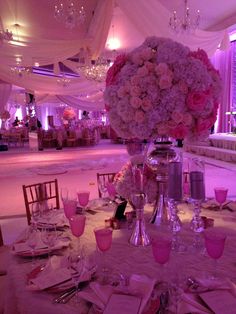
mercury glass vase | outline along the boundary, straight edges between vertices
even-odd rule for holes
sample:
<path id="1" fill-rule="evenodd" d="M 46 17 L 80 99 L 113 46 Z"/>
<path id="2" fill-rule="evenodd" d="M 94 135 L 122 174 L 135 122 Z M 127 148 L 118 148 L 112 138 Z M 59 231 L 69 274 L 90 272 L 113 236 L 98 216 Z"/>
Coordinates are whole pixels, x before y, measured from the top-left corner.
<path id="1" fill-rule="evenodd" d="M 167 201 L 168 174 L 169 164 L 170 162 L 175 161 L 178 157 L 175 151 L 172 146 L 172 143 L 169 138 L 164 136 L 157 139 L 154 143 L 155 147 L 148 155 L 146 161 L 147 165 L 154 171 L 156 175 L 156 179 L 158 187 L 158 193 L 156 201 L 150 223 L 154 224 L 158 226 L 165 225 L 169 225 L 169 217 Z"/>

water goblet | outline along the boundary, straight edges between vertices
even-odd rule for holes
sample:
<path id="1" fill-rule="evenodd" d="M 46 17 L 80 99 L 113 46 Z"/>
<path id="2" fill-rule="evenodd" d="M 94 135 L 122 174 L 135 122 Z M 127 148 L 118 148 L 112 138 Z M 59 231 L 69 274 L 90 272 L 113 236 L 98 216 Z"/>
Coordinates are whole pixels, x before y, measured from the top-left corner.
<path id="1" fill-rule="evenodd" d="M 65 188 L 61 188 L 61 194 L 60 192 L 62 202 L 63 202 L 68 199 L 68 189 L 64 187 Z"/>
<path id="2" fill-rule="evenodd" d="M 79 284 L 81 275 L 83 271 L 84 268 L 85 258 L 84 250 L 79 251 L 81 252 L 77 252 L 71 251 L 68 257 L 68 267 L 70 271 L 71 275 L 76 291 L 78 291 Z M 78 293 L 77 295 L 77 300 L 78 298 Z"/>
<path id="3" fill-rule="evenodd" d="M 217 279 L 217 270 L 218 260 L 223 254 L 225 244 L 226 236 L 224 232 L 220 229 L 214 227 L 208 229 L 204 231 L 205 247 L 208 254 L 212 259 L 214 264 L 213 265 L 213 274 L 212 279 Z"/>
<path id="4" fill-rule="evenodd" d="M 76 244 L 77 242 L 76 251 L 78 251 L 80 250 L 80 238 L 84 232 L 85 226 L 86 216 L 84 215 L 74 215 L 69 218 L 69 222 L 72 234 L 77 238 Z"/>
<path id="5" fill-rule="evenodd" d="M 100 178 L 99 177 L 98 183 L 98 187 L 101 194 L 102 199 L 103 198 L 106 198 L 107 194 L 107 187 L 105 181 Z"/>
<path id="6" fill-rule="evenodd" d="M 77 192 L 77 194 L 79 203 L 82 208 L 82 212 L 83 214 L 86 209 L 87 204 L 88 206 L 89 201 L 90 191 L 81 191 Z"/>
<path id="7" fill-rule="evenodd" d="M 27 243 L 31 250 L 32 262 L 32 266 L 34 266 L 35 258 L 34 260 L 35 254 L 35 249 L 38 243 L 38 232 L 37 227 L 33 224 L 31 225 L 30 225 L 28 230 L 27 237 Z"/>
<path id="8" fill-rule="evenodd" d="M 113 230 L 109 228 L 99 227 L 98 227 L 94 229 L 94 233 L 98 250 L 100 251 L 102 255 L 101 266 L 101 276 L 100 281 L 102 284 L 106 284 L 108 282 L 108 278 L 107 273 L 108 273 L 108 269 L 106 265 L 106 259 L 105 261 L 106 256 L 105 256 L 107 251 L 111 248 L 112 242 L 112 236 Z"/>
<path id="9" fill-rule="evenodd" d="M 41 216 L 41 210 L 40 205 L 37 201 L 36 203 L 33 203 L 31 207 L 31 214 L 32 220 L 32 224 L 35 224 L 37 228 L 37 224 Z"/>
<path id="10" fill-rule="evenodd" d="M 50 258 L 52 251 L 53 247 L 55 246 L 58 236 L 58 231 L 57 233 L 56 225 L 52 225 L 48 226 L 46 225 L 41 231 L 41 238 L 43 243 L 48 246 L 48 258 Z"/>
<path id="11" fill-rule="evenodd" d="M 63 202 L 63 206 L 65 215 L 67 219 L 71 219 L 69 218 L 73 216 L 76 214 L 77 206 L 77 200 L 69 199 L 64 199 Z"/>
<path id="12" fill-rule="evenodd" d="M 215 197 L 216 201 L 220 204 L 220 210 L 224 209 L 223 208 L 223 204 L 226 200 L 228 191 L 228 189 L 223 187 L 216 187 L 215 189 L 214 187 Z"/>
<path id="13" fill-rule="evenodd" d="M 110 203 L 112 204 L 113 203 L 115 199 L 117 194 L 114 183 L 110 182 L 109 181 L 106 185 L 108 194 L 110 199 Z"/>

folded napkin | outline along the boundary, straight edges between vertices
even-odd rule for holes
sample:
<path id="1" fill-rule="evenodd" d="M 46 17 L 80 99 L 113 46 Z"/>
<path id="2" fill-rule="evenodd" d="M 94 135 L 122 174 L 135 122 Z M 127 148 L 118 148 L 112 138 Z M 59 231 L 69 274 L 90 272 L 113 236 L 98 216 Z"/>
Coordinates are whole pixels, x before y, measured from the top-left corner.
<path id="1" fill-rule="evenodd" d="M 29 280 L 27 288 L 31 290 L 42 290 L 46 289 L 60 285 L 64 288 L 72 287 L 74 284 L 71 278 L 71 273 L 68 267 L 68 260 L 67 256 L 52 256 L 45 266 L 42 269 L 42 271 L 38 272 L 36 277 Z M 90 280 L 96 269 L 93 265 L 92 267 L 86 259 L 80 276 L 79 282 L 87 281 Z M 66 286 L 62 285 L 66 282 Z"/>
<path id="2" fill-rule="evenodd" d="M 79 292 L 79 296 L 84 299 L 96 305 L 101 309 L 104 310 L 110 298 L 114 294 L 122 294 L 136 296 L 140 298 L 141 300 L 140 308 L 138 313 L 142 313 L 143 310 L 150 297 L 153 290 L 155 284 L 155 280 L 143 275 L 139 275 L 133 274 L 130 278 L 128 286 L 121 286 L 115 287 L 108 285 L 102 285 L 97 282 L 91 282 L 88 290 Z"/>
<path id="3" fill-rule="evenodd" d="M 220 208 L 220 206 L 218 202 L 214 199 L 210 199 L 206 202 L 202 203 L 202 205 L 201 206 L 206 209 L 218 211 Z M 236 201 L 226 200 L 223 204 L 223 209 L 226 209 L 230 211 L 236 211 Z"/>
<path id="4" fill-rule="evenodd" d="M 66 219 L 66 218 L 63 211 L 59 210 L 55 211 L 54 211 L 52 215 L 50 215 L 47 217 L 41 217 L 37 220 L 37 224 L 42 226 L 45 225 L 49 226 L 51 225 L 55 225 L 58 227 L 60 227 L 69 226 L 68 219 Z"/>
<path id="5" fill-rule="evenodd" d="M 212 311 L 207 308 L 200 297 L 201 296 L 208 293 L 207 291 L 219 291 L 219 293 L 223 293 L 223 290 L 228 291 L 229 291 L 232 296 L 236 296 L 236 291 L 235 286 L 230 280 L 226 279 L 218 279 L 220 280 L 214 279 L 215 280 L 204 278 L 200 278 L 196 279 L 197 283 L 198 283 L 198 287 L 193 289 L 189 288 L 189 291 L 184 292 L 181 296 L 181 300 L 178 306 L 178 313 L 184 314 L 191 313 L 196 313 L 201 314 L 208 313 L 212 313 Z"/>

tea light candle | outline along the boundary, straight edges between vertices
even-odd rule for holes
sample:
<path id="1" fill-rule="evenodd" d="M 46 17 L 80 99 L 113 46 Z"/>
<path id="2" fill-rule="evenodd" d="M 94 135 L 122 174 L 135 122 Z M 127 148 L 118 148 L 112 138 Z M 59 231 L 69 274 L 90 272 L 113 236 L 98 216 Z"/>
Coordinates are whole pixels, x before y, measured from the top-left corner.
<path id="1" fill-rule="evenodd" d="M 170 162 L 168 168 L 169 166 L 168 181 L 168 198 L 173 199 L 177 201 L 180 201 L 182 198 L 182 162 Z"/>
<path id="2" fill-rule="evenodd" d="M 204 176 L 203 172 L 199 171 L 194 171 L 190 172 L 190 182 L 191 198 L 197 200 L 204 200 L 205 198 L 205 191 L 204 180 Z"/>

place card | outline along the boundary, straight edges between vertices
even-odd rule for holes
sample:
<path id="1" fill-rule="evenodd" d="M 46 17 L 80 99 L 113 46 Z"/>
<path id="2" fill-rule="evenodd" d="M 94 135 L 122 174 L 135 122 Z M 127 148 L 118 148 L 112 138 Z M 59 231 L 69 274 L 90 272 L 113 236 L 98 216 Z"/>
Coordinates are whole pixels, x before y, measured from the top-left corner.
<path id="1" fill-rule="evenodd" d="M 103 313 L 104 314 L 128 314 L 126 313 L 133 314 L 138 314 L 139 312 L 141 302 L 141 298 L 135 296 L 129 295 L 116 294 L 112 294 Z"/>
<path id="2" fill-rule="evenodd" d="M 200 297 L 215 314 L 235 314 L 236 304 L 236 298 L 227 290 L 214 290 L 216 291 L 212 291 L 199 294 Z"/>

